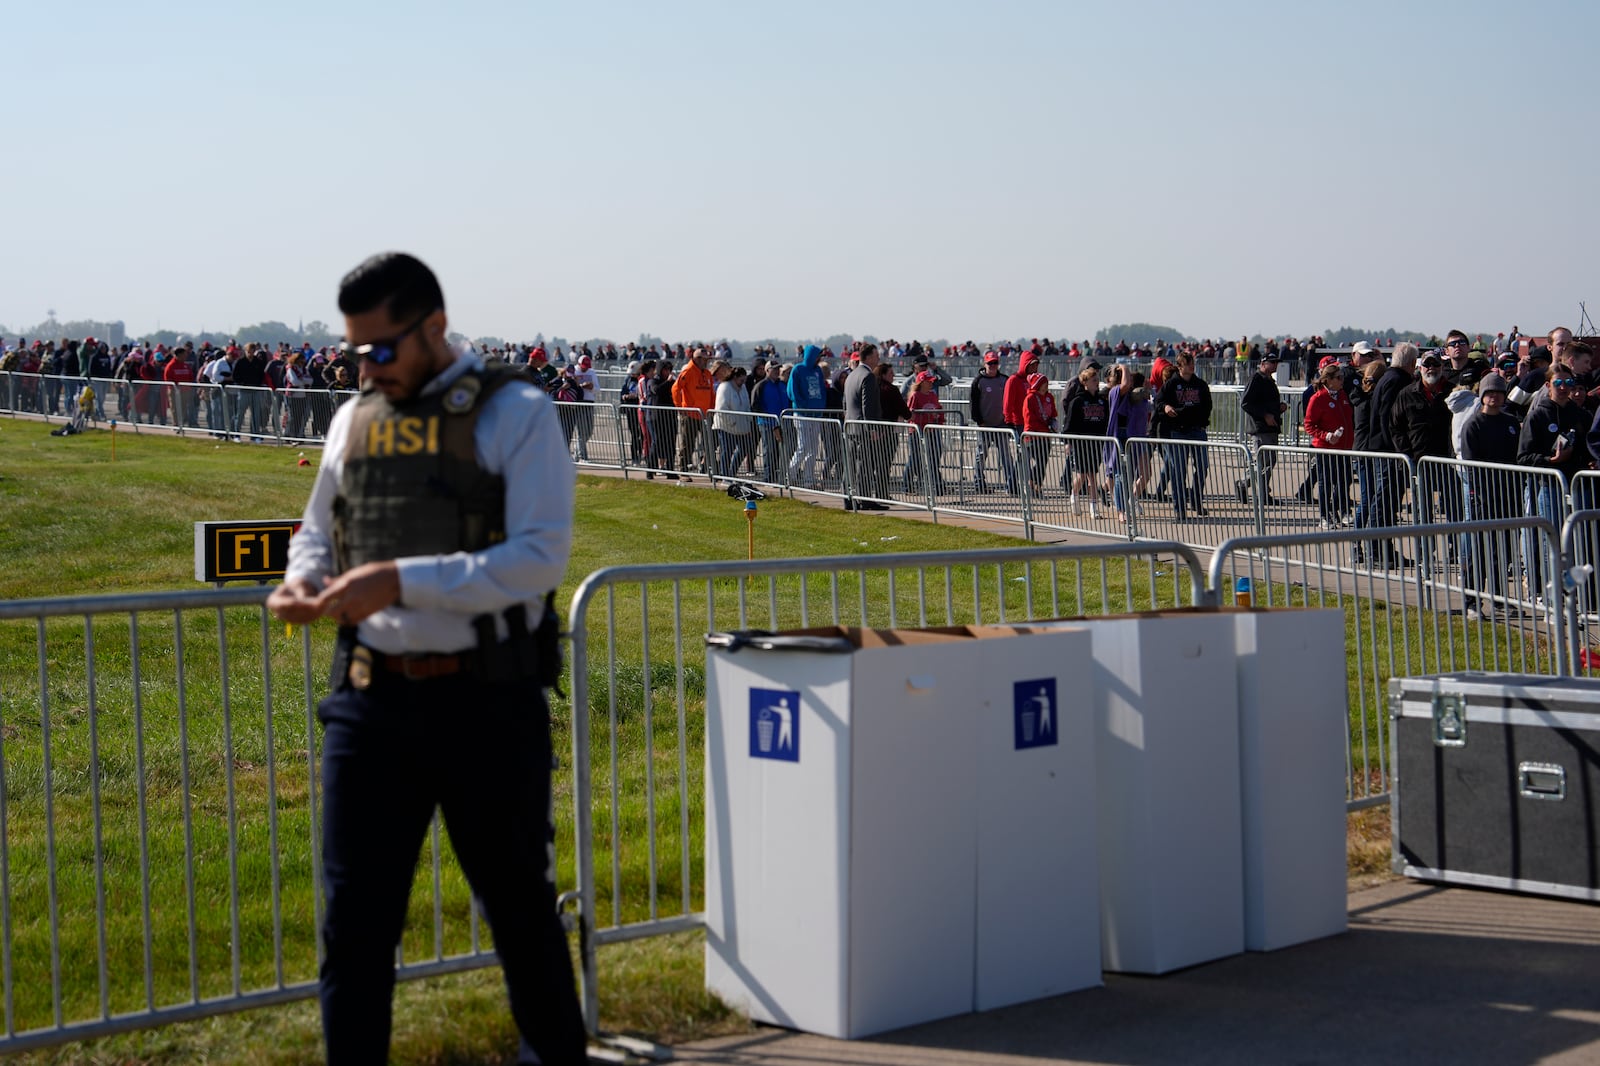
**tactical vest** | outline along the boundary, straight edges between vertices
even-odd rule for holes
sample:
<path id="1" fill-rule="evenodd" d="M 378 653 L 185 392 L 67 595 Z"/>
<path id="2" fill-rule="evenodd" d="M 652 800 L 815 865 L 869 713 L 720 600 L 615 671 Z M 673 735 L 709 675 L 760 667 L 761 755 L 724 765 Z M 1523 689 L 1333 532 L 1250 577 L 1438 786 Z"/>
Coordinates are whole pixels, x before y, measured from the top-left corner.
<path id="1" fill-rule="evenodd" d="M 479 415 L 491 394 L 518 376 L 504 369 L 465 373 L 444 390 L 396 405 L 376 391 L 365 392 L 355 402 L 333 514 L 333 538 L 336 557 L 341 573 L 364 563 L 413 556 L 479 551 L 505 539 L 505 479 L 483 470 L 477 461 L 474 436 Z"/>

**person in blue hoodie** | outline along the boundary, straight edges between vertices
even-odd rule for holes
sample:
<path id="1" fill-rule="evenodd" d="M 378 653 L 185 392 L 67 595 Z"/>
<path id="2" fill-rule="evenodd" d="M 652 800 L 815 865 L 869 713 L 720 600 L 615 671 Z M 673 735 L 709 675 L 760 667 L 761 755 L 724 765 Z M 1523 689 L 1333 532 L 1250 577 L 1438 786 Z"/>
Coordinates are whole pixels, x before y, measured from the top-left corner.
<path id="1" fill-rule="evenodd" d="M 826 386 L 818 366 L 821 356 L 821 348 L 813 344 L 807 344 L 800 362 L 791 371 L 788 383 L 789 405 L 807 419 L 817 419 L 826 406 Z M 788 468 L 789 483 L 796 487 L 815 487 L 814 468 L 819 453 L 820 425 L 817 421 L 802 421 L 797 424 L 797 444 Z"/>

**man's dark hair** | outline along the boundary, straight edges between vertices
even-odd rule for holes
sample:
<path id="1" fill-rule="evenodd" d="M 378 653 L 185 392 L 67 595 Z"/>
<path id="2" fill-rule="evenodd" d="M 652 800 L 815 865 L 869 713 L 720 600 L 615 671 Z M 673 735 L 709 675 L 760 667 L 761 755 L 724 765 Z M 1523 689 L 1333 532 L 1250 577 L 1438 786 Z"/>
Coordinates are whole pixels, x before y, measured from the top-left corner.
<path id="1" fill-rule="evenodd" d="M 1458 340 L 1470 343 L 1470 339 L 1463 331 L 1452 329 L 1448 333 L 1445 339 L 1445 344 L 1447 345 L 1454 341 Z"/>
<path id="2" fill-rule="evenodd" d="M 1577 357 L 1581 355 L 1593 355 L 1594 349 L 1591 344 L 1582 340 L 1574 340 L 1567 347 L 1565 353 L 1569 360 Z"/>
<path id="3" fill-rule="evenodd" d="M 370 257 L 347 274 L 341 281 L 338 304 L 342 314 L 360 314 L 385 306 L 394 321 L 408 321 L 445 307 L 442 292 L 434 273 L 417 258 L 401 252 L 385 252 Z"/>

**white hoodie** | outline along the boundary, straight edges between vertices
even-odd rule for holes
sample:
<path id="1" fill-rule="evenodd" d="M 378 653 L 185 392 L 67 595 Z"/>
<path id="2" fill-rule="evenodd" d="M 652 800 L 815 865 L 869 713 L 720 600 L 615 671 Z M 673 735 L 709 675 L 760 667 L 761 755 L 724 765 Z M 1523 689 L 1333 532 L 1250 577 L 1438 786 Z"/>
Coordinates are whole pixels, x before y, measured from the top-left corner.
<path id="1" fill-rule="evenodd" d="M 1464 386 L 1459 386 L 1447 395 L 1446 405 L 1452 412 L 1451 442 L 1454 455 L 1461 456 L 1463 432 L 1467 420 L 1479 407 L 1479 398 L 1471 389 Z"/>

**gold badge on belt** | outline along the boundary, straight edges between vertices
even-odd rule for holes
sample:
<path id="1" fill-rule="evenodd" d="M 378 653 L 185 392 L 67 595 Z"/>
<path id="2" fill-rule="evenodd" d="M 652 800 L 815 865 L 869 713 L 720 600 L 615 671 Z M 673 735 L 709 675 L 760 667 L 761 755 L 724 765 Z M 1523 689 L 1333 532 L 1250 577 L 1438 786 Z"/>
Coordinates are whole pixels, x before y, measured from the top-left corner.
<path id="1" fill-rule="evenodd" d="M 370 687 L 373 677 L 373 659 L 371 650 L 364 646 L 357 646 L 352 650 L 348 674 L 348 678 L 353 688 L 357 690 L 365 690 Z"/>

